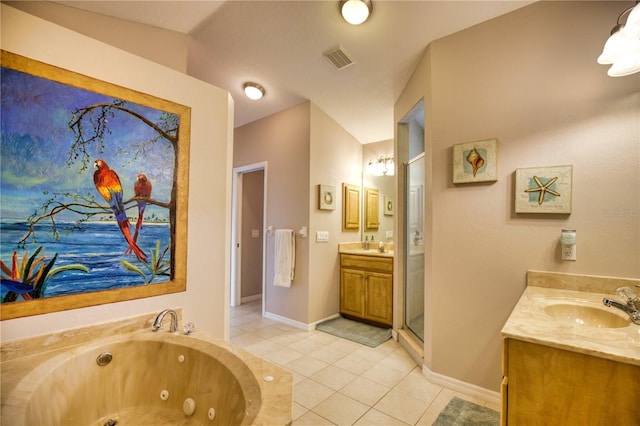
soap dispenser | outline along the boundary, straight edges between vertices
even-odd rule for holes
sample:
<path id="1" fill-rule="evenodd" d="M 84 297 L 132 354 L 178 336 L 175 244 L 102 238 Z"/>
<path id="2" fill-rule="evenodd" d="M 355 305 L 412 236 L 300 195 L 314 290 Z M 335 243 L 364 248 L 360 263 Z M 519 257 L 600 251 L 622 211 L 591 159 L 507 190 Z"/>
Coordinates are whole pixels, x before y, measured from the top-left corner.
<path id="1" fill-rule="evenodd" d="M 369 248 L 369 243 L 368 236 L 365 236 L 364 246 L 364 250 L 369 250 L 370 246 Z"/>

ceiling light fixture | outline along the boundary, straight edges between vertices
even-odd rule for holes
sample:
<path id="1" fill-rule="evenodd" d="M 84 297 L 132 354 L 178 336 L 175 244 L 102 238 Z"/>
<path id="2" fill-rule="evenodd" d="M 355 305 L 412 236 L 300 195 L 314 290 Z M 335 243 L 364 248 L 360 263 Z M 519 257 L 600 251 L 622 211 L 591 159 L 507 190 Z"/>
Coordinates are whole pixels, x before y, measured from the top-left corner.
<path id="1" fill-rule="evenodd" d="M 372 12 L 373 5 L 371 0 L 341 0 L 339 4 L 342 17 L 350 24 L 354 25 L 358 25 L 366 21 Z"/>
<path id="2" fill-rule="evenodd" d="M 610 77 L 617 77 L 629 75 L 640 71 L 640 5 L 636 0 L 636 5 L 628 8 L 618 16 L 617 23 L 611 31 L 611 35 L 606 42 L 602 52 L 596 61 L 600 64 L 612 64 L 607 73 Z M 625 24 L 621 24 L 621 18 L 628 13 Z"/>
<path id="3" fill-rule="evenodd" d="M 260 85 L 256 83 L 252 82 L 248 82 L 243 85 L 245 95 L 252 100 L 258 100 L 262 98 L 265 94 L 265 89 Z"/>

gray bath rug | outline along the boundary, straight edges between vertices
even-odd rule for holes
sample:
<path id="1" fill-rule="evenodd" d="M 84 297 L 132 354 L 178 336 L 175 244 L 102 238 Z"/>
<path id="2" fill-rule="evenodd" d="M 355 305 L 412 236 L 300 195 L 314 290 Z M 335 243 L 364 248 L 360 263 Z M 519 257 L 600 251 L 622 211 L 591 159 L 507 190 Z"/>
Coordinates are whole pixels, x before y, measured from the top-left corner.
<path id="1" fill-rule="evenodd" d="M 498 426 L 500 422 L 500 416 L 498 412 L 494 410 L 476 404 L 456 397 L 454 397 L 440 414 L 432 426 Z"/>
<path id="2" fill-rule="evenodd" d="M 387 340 L 391 338 L 391 329 L 379 327 L 355 321 L 342 317 L 337 318 L 325 321 L 316 325 L 317 330 L 359 343 L 371 347 L 376 347 Z"/>

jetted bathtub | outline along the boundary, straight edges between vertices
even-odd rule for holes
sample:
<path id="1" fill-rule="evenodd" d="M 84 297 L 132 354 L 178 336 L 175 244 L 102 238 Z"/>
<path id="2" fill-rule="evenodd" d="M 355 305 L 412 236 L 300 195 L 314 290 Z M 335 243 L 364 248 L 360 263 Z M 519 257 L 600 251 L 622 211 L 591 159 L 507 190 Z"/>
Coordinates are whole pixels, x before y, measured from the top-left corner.
<path id="1" fill-rule="evenodd" d="M 280 368 L 224 342 L 217 342 L 161 331 L 155 333 L 147 330 L 101 339 L 88 344 L 54 352 L 51 356 L 31 368 L 15 385 L 2 404 L 2 425 L 98 425 L 103 426 L 150 425 L 285 425 L 291 422 L 291 399 L 292 375 Z"/>

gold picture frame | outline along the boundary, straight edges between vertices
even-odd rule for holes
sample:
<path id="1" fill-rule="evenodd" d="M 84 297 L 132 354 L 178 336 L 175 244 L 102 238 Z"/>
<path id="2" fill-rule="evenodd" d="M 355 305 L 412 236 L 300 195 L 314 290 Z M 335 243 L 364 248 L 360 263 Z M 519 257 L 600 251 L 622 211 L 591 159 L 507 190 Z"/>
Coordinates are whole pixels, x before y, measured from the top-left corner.
<path id="1" fill-rule="evenodd" d="M 185 291 L 186 285 L 189 155 L 192 108 L 2 50 L 1 61 L 3 76 L 3 114 L 12 115 L 12 129 L 3 129 L 2 141 L 13 148 L 12 155 L 0 158 L 3 170 L 23 170 L 23 198 L 29 197 L 31 205 L 26 208 L 19 195 L 9 199 L 10 180 L 0 180 L 3 189 L 2 226 L 19 219 L 22 228 L 12 234 L 4 232 L 1 244 L 3 289 L 0 320 L 5 320 Z M 100 190 L 91 166 L 103 167 L 106 162 L 119 177 L 118 185 L 109 186 L 109 193 Z M 148 195 L 134 194 L 134 182 L 144 172 L 153 184 L 153 192 Z M 112 203 L 122 204 L 129 219 L 124 220 Z M 33 165 L 50 165 L 36 177 Z M 31 153 L 20 153 L 21 145 L 31 146 Z M 75 192 L 65 186 L 68 181 L 78 186 Z M 26 186 L 31 182 L 39 182 L 40 188 Z M 129 252 L 135 245 L 139 249 L 134 256 Z M 27 161 L 32 166 L 27 169 L 21 164 Z"/>

